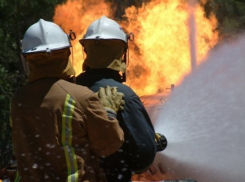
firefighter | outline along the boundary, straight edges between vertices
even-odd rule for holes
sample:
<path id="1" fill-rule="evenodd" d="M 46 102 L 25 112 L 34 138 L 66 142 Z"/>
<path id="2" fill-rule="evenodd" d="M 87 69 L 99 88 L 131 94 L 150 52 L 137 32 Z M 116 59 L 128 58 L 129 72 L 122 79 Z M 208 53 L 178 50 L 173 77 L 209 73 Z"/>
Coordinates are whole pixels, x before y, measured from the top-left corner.
<path id="1" fill-rule="evenodd" d="M 68 37 L 59 26 L 51 22 L 40 19 L 39 21 L 28 28 L 22 41 L 22 53 L 29 67 L 28 83 L 15 93 L 12 99 L 11 104 L 12 135 L 14 151 L 17 161 L 17 166 L 18 174 L 15 181 L 26 182 L 52 182 L 56 181 L 63 182 L 99 182 L 106 181 L 105 176 L 99 166 L 99 157 L 110 155 L 120 148 L 124 140 L 124 134 L 116 118 L 118 110 L 123 109 L 124 102 L 122 94 L 118 93 L 116 87 L 110 87 L 100 88 L 96 94 L 86 87 L 80 86 L 70 82 L 75 74 L 74 70 L 69 59 L 71 43 Z"/>
<path id="2" fill-rule="evenodd" d="M 117 22 L 104 16 L 93 22 L 88 28 L 85 35 L 80 41 L 86 55 L 83 65 L 83 72 L 76 77 L 76 83 L 87 86 L 96 93 L 100 87 L 107 85 L 117 87 L 119 92 L 122 92 L 125 96 L 125 110 L 118 114 L 117 118 L 124 132 L 125 141 L 122 147 L 115 153 L 107 157 L 101 159 L 101 165 L 105 171 L 108 182 L 126 182 L 131 181 L 132 174 L 144 172 L 150 165 L 153 162 L 156 152 L 161 149 L 162 145 L 157 147 L 156 143 L 159 143 L 160 135 L 156 135 L 151 121 L 138 95 L 127 85 L 123 84 L 126 80 L 126 63 L 128 44 L 128 40 L 132 35 L 130 36 L 126 34 Z"/>

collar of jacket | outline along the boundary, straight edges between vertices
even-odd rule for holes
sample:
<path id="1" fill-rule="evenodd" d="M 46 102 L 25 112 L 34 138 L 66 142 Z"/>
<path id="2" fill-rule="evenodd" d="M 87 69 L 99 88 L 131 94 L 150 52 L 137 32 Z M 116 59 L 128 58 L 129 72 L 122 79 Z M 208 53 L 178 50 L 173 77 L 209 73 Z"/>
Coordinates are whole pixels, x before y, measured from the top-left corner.
<path id="1" fill-rule="evenodd" d="M 114 79 L 114 80 L 119 82 L 122 83 L 122 77 L 119 73 L 118 71 L 111 69 L 107 68 L 97 69 L 92 69 L 88 67 L 86 70 L 86 71 L 88 74 L 97 75 L 98 77 L 107 78 L 105 79 L 110 79 L 110 78 Z"/>

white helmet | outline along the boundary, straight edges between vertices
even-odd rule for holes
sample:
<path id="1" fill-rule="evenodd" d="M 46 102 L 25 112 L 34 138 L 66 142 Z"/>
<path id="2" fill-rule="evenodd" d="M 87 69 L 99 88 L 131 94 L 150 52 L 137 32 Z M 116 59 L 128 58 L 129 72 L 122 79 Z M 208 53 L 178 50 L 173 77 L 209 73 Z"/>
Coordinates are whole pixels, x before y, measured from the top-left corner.
<path id="1" fill-rule="evenodd" d="M 24 38 L 22 41 L 22 53 L 28 53 L 45 52 L 49 52 L 53 50 L 57 50 L 66 48 L 71 46 L 68 36 L 59 26 L 54 23 L 41 19 L 30 27 L 29 27 L 25 34 Z"/>
<path id="2" fill-rule="evenodd" d="M 97 40 L 104 39 L 117 40 L 121 40 L 127 45 L 128 40 L 128 36 L 124 32 L 120 25 L 115 21 L 107 18 L 106 16 L 102 16 L 101 18 L 93 22 L 88 28 L 86 33 L 83 38 L 83 39 L 80 40 L 80 43 L 83 45 L 86 40 L 90 40 L 97 39 Z"/>

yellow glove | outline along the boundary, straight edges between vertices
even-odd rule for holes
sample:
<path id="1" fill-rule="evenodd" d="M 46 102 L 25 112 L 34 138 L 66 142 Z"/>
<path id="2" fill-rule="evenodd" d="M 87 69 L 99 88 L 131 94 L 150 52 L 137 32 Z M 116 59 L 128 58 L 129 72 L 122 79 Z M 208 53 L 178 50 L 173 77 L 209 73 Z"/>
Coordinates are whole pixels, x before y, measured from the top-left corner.
<path id="1" fill-rule="evenodd" d="M 117 115 L 117 114 L 119 110 L 123 110 L 124 108 L 125 103 L 124 98 L 124 94 L 120 92 L 117 91 L 117 87 L 113 87 L 107 86 L 105 88 L 101 87 L 97 93 L 98 97 L 99 97 L 100 101 L 106 110 L 113 113 L 113 114 Z"/>

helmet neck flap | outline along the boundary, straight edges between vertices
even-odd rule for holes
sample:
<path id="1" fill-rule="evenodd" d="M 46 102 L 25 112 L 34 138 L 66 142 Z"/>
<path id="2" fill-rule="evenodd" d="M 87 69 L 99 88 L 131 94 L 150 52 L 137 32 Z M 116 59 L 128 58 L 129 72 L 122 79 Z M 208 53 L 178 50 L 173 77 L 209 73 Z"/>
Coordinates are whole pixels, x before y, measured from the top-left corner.
<path id="1" fill-rule="evenodd" d="M 126 66 L 127 56 L 126 56 L 128 45 L 128 35 L 124 33 L 124 32 L 120 25 L 116 22 L 104 16 L 101 17 L 101 18 L 95 21 L 89 26 L 85 35 L 80 41 L 81 45 L 83 46 L 87 56 L 84 62 L 84 64 L 92 69 L 96 69 L 107 68 L 112 69 L 118 71 L 122 73 L 122 81 L 126 81 Z"/>

